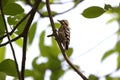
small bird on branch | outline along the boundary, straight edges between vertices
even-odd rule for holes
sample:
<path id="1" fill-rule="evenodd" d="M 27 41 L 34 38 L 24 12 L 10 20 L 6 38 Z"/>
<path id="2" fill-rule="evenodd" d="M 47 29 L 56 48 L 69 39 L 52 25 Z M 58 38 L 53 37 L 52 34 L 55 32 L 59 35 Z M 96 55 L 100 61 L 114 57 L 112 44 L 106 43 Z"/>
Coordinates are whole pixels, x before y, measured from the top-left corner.
<path id="1" fill-rule="evenodd" d="M 69 22 L 66 20 L 57 20 L 59 21 L 61 25 L 59 29 L 58 30 L 58 34 L 59 40 L 63 46 L 65 50 L 68 50 L 70 41 L 70 31 Z"/>

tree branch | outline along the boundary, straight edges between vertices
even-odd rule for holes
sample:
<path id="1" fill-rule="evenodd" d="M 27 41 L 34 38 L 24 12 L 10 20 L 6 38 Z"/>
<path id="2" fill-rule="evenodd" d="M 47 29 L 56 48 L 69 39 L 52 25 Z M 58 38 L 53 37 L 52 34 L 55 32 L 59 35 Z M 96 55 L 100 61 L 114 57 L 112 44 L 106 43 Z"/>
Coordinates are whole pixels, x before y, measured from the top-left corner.
<path id="1" fill-rule="evenodd" d="M 22 60 L 21 73 L 22 80 L 24 80 L 25 64 L 26 59 L 26 55 L 27 45 L 27 41 L 28 33 L 29 29 L 34 17 L 38 7 L 41 1 L 42 0 L 35 0 L 35 3 L 32 9 L 30 16 L 26 25 L 25 24 L 25 28 L 23 32 L 23 51 Z"/>
<path id="2" fill-rule="evenodd" d="M 54 37 L 55 37 L 60 49 L 62 53 L 62 54 L 67 62 L 79 75 L 80 76 L 81 76 L 83 80 L 88 80 L 79 70 L 75 67 L 69 59 L 67 55 L 66 56 L 66 52 L 63 48 L 59 40 L 58 35 L 56 32 L 56 31 L 53 19 L 51 13 L 49 2 L 49 0 L 46 0 L 46 5 L 49 17 L 51 24 L 51 25 L 53 32 Z"/>
<path id="3" fill-rule="evenodd" d="M 76 7 L 78 7 L 76 6 L 84 0 L 80 0 L 76 2 L 78 3 L 76 4 L 72 7 L 62 12 L 51 15 L 54 16 L 66 13 L 67 12 L 68 12 Z M 49 17 L 43 14 L 38 10 L 37 9 L 38 14 L 42 17 Z M 53 4 L 63 4 L 72 2 L 74 1 L 66 1 L 68 2 L 60 3 L 62 2 L 56 3 L 50 3 Z M 25 0 L 27 4 L 31 6 L 32 7 L 33 6 L 30 1 L 31 0 Z M 40 2 L 45 4 L 45 2 L 42 1 Z"/>
<path id="4" fill-rule="evenodd" d="M 7 35 L 8 40 L 11 48 L 14 59 L 17 72 L 19 80 L 21 80 L 19 69 L 16 57 L 14 49 L 10 39 L 10 37 L 7 26 L 5 19 L 5 18 L 2 6 L 2 0 L 0 0 L 0 8 L 2 17 L 4 24 Z"/>
<path id="5" fill-rule="evenodd" d="M 20 35 L 11 40 L 4 43 L 0 44 L 0 47 L 4 46 L 10 43 L 11 42 L 13 42 L 17 40 L 23 36 L 23 34 L 20 34 Z M 9 33 L 9 35 L 10 35 L 10 34 Z"/>
<path id="6" fill-rule="evenodd" d="M 31 12 L 30 10 L 24 17 L 20 20 L 12 30 L 13 31 L 9 32 L 9 35 L 12 35 L 21 23 L 28 17 Z M 0 36 L 0 40 L 1 40 L 7 36 L 7 34 L 1 37 Z"/>

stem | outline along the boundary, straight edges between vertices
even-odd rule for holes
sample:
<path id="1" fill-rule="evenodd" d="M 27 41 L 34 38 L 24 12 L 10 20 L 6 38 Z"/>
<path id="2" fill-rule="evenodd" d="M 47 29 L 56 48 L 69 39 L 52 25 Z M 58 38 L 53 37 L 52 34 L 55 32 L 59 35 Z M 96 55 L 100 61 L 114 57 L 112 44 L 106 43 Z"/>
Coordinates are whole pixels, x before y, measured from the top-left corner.
<path id="1" fill-rule="evenodd" d="M 69 59 L 68 56 L 67 56 L 65 51 L 62 46 L 60 42 L 57 34 L 56 31 L 53 19 L 51 13 L 49 2 L 49 0 L 46 0 L 46 5 L 49 17 L 51 24 L 53 32 L 53 34 L 55 37 L 60 49 L 62 53 L 62 54 L 69 65 L 77 72 L 79 76 L 81 76 L 83 80 L 88 80 L 79 70 L 75 67 Z"/>
<path id="2" fill-rule="evenodd" d="M 12 35 L 14 32 L 23 21 L 28 17 L 31 12 L 31 11 L 23 17 L 20 21 L 21 22 L 18 22 L 14 28 L 13 28 L 11 32 L 9 32 L 9 35 Z M 7 36 L 7 34 L 1 37 L 0 36 L 0 40 L 1 40 Z"/>
<path id="3" fill-rule="evenodd" d="M 25 64 L 26 60 L 26 55 L 27 45 L 27 41 L 28 33 L 29 29 L 34 17 L 38 7 L 41 1 L 42 0 L 36 0 L 36 1 L 34 5 L 30 14 L 30 16 L 26 25 L 25 24 L 25 28 L 23 32 L 23 51 L 22 60 L 21 73 L 22 80 L 24 80 Z"/>
<path id="4" fill-rule="evenodd" d="M 7 35 L 8 40 L 12 51 L 13 56 L 15 63 L 18 76 L 19 80 L 21 80 L 19 69 L 16 57 L 14 49 L 12 44 L 10 38 L 7 26 L 5 19 L 5 18 L 2 6 L 2 0 L 0 0 L 0 5 L 1 13 L 3 20 L 5 28 Z"/>

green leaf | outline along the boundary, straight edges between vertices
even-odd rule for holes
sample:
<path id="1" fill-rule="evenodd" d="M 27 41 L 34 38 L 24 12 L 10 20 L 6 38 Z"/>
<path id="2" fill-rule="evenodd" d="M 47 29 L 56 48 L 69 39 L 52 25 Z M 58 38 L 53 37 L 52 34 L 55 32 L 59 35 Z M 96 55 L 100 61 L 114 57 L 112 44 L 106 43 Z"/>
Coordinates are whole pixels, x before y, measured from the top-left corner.
<path id="1" fill-rule="evenodd" d="M 60 26 L 60 24 L 58 23 L 54 23 L 56 28 L 58 29 Z M 51 24 L 49 24 L 48 27 L 51 27 Z"/>
<path id="2" fill-rule="evenodd" d="M 43 2 L 41 2 L 41 6 L 40 4 L 38 8 L 40 11 L 45 5 L 45 3 Z"/>
<path id="3" fill-rule="evenodd" d="M 85 0 L 74 0 L 74 4 L 77 5 L 81 2 Z"/>
<path id="4" fill-rule="evenodd" d="M 113 18 L 112 18 L 106 22 L 108 23 L 106 24 L 111 23 L 112 23 L 112 22 L 117 20 L 117 18 L 115 17 Z"/>
<path id="5" fill-rule="evenodd" d="M 4 47 L 0 47 L 0 62 L 4 60 L 5 56 L 5 52 L 6 48 Z"/>
<path id="6" fill-rule="evenodd" d="M 49 0 L 50 3 L 53 3 L 55 1 L 53 0 Z"/>
<path id="7" fill-rule="evenodd" d="M 39 57 L 35 57 L 32 62 L 32 66 L 34 69 L 37 68 L 38 64 L 37 66 L 37 63 L 36 63 Z"/>
<path id="8" fill-rule="evenodd" d="M 119 53 L 120 53 L 120 42 L 119 40 L 116 44 L 115 50 Z"/>
<path id="9" fill-rule="evenodd" d="M 48 56 L 48 52 L 49 48 L 48 50 L 49 47 L 45 46 L 45 41 L 44 43 L 45 39 L 45 31 L 44 31 L 40 34 L 39 43 L 39 47 L 41 55 L 45 57 Z"/>
<path id="10" fill-rule="evenodd" d="M 0 16 L 0 37 L 4 36 L 5 32 L 5 27 L 1 14 Z M 2 41 L 3 40 L 0 40 L 0 44 Z"/>
<path id="11" fill-rule="evenodd" d="M 0 80 L 6 80 L 6 74 L 4 72 L 0 72 Z"/>
<path id="12" fill-rule="evenodd" d="M 15 25 L 17 24 L 18 20 L 15 16 L 9 16 L 7 19 L 7 20 L 9 24 L 10 25 L 16 26 Z"/>
<path id="13" fill-rule="evenodd" d="M 3 61 L 0 63 L 0 71 L 6 73 L 8 75 L 12 76 L 17 77 L 17 73 L 15 65 L 15 62 L 14 61 L 10 59 L 7 59 Z"/>
<path id="14" fill-rule="evenodd" d="M 104 77 L 107 79 L 105 80 L 112 80 L 112 78 L 108 75 Z"/>
<path id="15" fill-rule="evenodd" d="M 55 23 L 55 27 L 58 29 L 60 26 L 60 24 L 59 23 Z"/>
<path id="16" fill-rule="evenodd" d="M 49 58 L 48 62 L 46 64 L 51 71 L 53 72 L 57 70 L 62 68 L 61 63 L 61 62 L 58 58 L 54 58 L 53 57 Z M 53 64 L 54 64 L 54 65 L 53 66 Z"/>
<path id="17" fill-rule="evenodd" d="M 100 16 L 106 11 L 102 8 L 97 6 L 93 6 L 91 7 L 90 7 L 84 10 L 82 14 L 84 17 L 89 18 L 95 18 Z"/>
<path id="18" fill-rule="evenodd" d="M 24 10 L 19 4 L 15 3 L 10 3 L 6 5 L 3 9 L 4 13 L 7 15 L 15 15 L 20 14 L 24 12 Z"/>
<path id="19" fill-rule="evenodd" d="M 22 33 L 28 20 L 28 18 L 27 18 L 23 21 L 22 22 L 17 29 L 16 34 L 18 34 L 18 35 Z M 21 14 L 18 18 L 18 20 L 20 20 L 24 17 L 22 16 L 25 16 L 25 14 Z"/>
<path id="20" fill-rule="evenodd" d="M 68 57 L 70 57 L 71 56 L 73 52 L 73 48 L 69 48 L 67 52 Z"/>
<path id="21" fill-rule="evenodd" d="M 31 70 L 27 70 L 29 69 L 25 70 L 25 77 L 29 77 L 33 75 L 33 71 Z"/>
<path id="22" fill-rule="evenodd" d="M 120 69 L 120 52 L 117 58 L 117 69 Z"/>
<path id="23" fill-rule="evenodd" d="M 97 76 L 93 75 L 90 75 L 89 78 L 89 80 L 99 80 Z"/>
<path id="24" fill-rule="evenodd" d="M 112 6 L 109 4 L 105 4 L 104 9 L 108 10 L 112 9 Z"/>
<path id="25" fill-rule="evenodd" d="M 42 12 L 43 17 L 44 16 L 48 16 L 48 12 L 47 11 L 43 11 L 45 12 Z M 56 15 L 57 13 L 58 12 L 52 11 L 51 12 L 52 16 Z"/>
<path id="26" fill-rule="evenodd" d="M 20 47 L 24 46 L 23 45 L 23 39 L 21 38 L 18 39 L 14 42 Z M 17 36 L 14 34 L 10 36 L 12 37 L 11 38 L 13 39 Z"/>
<path id="27" fill-rule="evenodd" d="M 30 45 L 33 41 L 35 34 L 37 25 L 36 21 L 31 27 L 29 31 L 29 36 L 28 34 L 29 39 L 29 43 Z"/>
<path id="28" fill-rule="evenodd" d="M 115 52 L 115 50 L 110 50 L 105 53 L 104 54 L 102 57 L 101 61 L 105 60 L 106 58 Z"/>
<path id="29" fill-rule="evenodd" d="M 60 55 L 60 51 L 57 44 L 56 40 L 53 38 L 51 38 L 52 44 L 49 49 L 48 53 L 51 53 L 52 57 L 56 57 L 54 58 L 58 57 L 59 53 Z"/>
<path id="30" fill-rule="evenodd" d="M 4 7 L 8 2 L 8 0 L 2 0 L 2 6 Z"/>
<path id="31" fill-rule="evenodd" d="M 39 64 L 38 65 L 37 60 L 39 57 L 38 57 L 34 58 L 34 59 L 32 63 L 32 65 L 34 69 L 32 71 L 28 71 L 28 75 L 27 73 L 28 76 L 33 76 L 34 78 L 34 80 L 39 80 L 40 77 L 42 79 L 40 80 L 44 80 L 45 71 L 47 67 L 46 68 L 46 63 L 43 63 Z"/>
<path id="32" fill-rule="evenodd" d="M 50 80 L 59 80 L 59 79 L 65 72 L 65 71 L 61 69 L 56 69 L 58 70 L 53 71 L 50 77 Z"/>

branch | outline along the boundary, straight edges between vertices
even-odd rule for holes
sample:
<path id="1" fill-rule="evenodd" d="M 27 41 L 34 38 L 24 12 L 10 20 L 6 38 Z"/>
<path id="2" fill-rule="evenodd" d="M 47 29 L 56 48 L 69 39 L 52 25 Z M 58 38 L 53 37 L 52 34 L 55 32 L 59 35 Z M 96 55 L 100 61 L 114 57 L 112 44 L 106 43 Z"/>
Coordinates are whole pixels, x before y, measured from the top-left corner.
<path id="1" fill-rule="evenodd" d="M 25 24 L 25 28 L 23 32 L 23 51 L 22 60 L 21 73 L 22 80 L 24 80 L 25 64 L 26 59 L 26 55 L 27 45 L 27 41 L 28 33 L 29 29 L 34 17 L 38 7 L 41 1 L 42 0 L 36 0 L 31 12 L 30 16 L 26 25 Z"/>
<path id="2" fill-rule="evenodd" d="M 2 6 L 2 0 L 0 0 L 0 8 L 2 17 L 4 24 L 7 35 L 8 40 L 11 48 L 14 59 L 15 63 L 18 76 L 19 80 L 21 80 L 19 69 L 16 57 L 14 49 L 10 39 L 10 36 L 8 32 L 7 24 L 6 23 L 4 14 Z"/>
<path id="3" fill-rule="evenodd" d="M 80 0 L 76 2 L 78 3 L 76 4 L 72 7 L 62 12 L 51 15 L 54 16 L 58 15 L 63 14 L 70 11 L 71 10 L 77 7 L 77 5 L 83 1 L 84 0 Z M 38 14 L 42 17 L 49 17 L 43 14 L 38 10 L 37 9 Z M 62 2 L 58 3 L 50 3 L 53 4 L 64 4 L 69 3 L 74 1 L 66 1 L 68 2 L 60 3 Z M 31 0 L 25 0 L 27 4 L 31 6 L 32 7 L 33 6 L 30 1 Z M 40 2 L 43 3 L 45 4 L 45 2 Z"/>
<path id="4" fill-rule="evenodd" d="M 9 32 L 9 35 L 12 35 L 21 23 L 28 17 L 31 12 L 30 10 L 29 13 L 26 14 L 20 21 L 21 22 L 18 22 L 14 28 L 13 28 L 11 32 Z M 7 34 L 1 37 L 0 36 L 0 40 L 1 40 L 7 36 Z"/>
<path id="5" fill-rule="evenodd" d="M 66 52 L 63 48 L 60 42 L 57 34 L 56 31 L 53 19 L 51 13 L 49 2 L 49 0 L 46 0 L 46 5 L 49 17 L 51 24 L 53 32 L 54 37 L 55 37 L 60 49 L 62 53 L 62 54 L 67 62 L 79 75 L 80 76 L 81 76 L 83 80 L 88 80 L 79 70 L 75 67 L 69 59 L 67 55 L 66 56 Z"/>
<path id="6" fill-rule="evenodd" d="M 23 34 L 20 34 L 20 35 L 11 40 L 4 43 L 0 44 L 0 47 L 5 46 L 11 42 L 13 42 L 17 40 L 23 36 Z"/>

